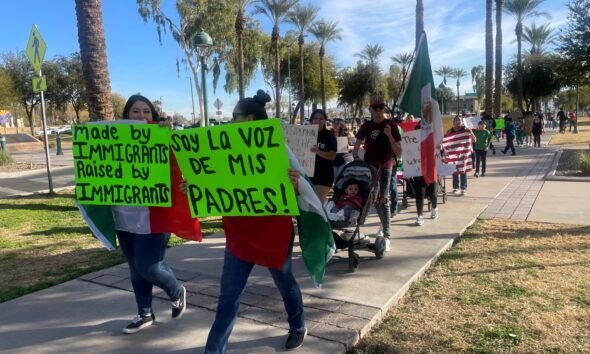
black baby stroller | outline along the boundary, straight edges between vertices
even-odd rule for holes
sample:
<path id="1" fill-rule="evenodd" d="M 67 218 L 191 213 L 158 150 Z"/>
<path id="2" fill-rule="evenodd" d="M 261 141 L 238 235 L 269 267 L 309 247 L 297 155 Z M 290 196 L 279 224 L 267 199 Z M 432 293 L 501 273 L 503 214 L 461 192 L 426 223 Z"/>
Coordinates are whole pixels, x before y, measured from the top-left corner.
<path id="1" fill-rule="evenodd" d="M 377 181 L 377 172 L 375 168 L 363 161 L 353 161 L 344 166 L 335 180 L 333 200 L 338 200 L 344 192 L 345 187 L 347 186 L 349 181 L 354 180 L 359 183 L 359 192 L 363 199 L 363 204 L 357 221 L 356 226 L 342 225 L 342 223 L 337 221 L 331 221 L 335 243 L 338 249 L 348 249 L 348 256 L 349 270 L 354 272 L 358 265 L 360 258 L 354 251 L 354 247 L 361 248 L 368 248 L 374 250 L 376 258 L 382 258 L 385 250 L 385 240 L 383 236 L 378 236 L 372 245 L 365 237 L 361 237 L 360 227 L 365 221 L 376 192 Z"/>

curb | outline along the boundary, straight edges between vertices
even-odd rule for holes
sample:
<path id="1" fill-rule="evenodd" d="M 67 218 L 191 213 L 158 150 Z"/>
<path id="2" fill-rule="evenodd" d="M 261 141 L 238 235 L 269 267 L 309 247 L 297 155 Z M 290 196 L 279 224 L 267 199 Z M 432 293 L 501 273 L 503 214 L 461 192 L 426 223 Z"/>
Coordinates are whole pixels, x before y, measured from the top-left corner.
<path id="1" fill-rule="evenodd" d="M 47 169 L 44 167 L 39 169 L 22 171 L 12 172 L 0 172 L 0 178 L 8 178 L 25 177 L 36 174 L 40 172 L 45 172 L 46 174 Z M 65 170 L 70 168 L 74 168 L 71 166 L 60 166 L 58 167 L 53 167 L 51 168 L 51 172 L 55 172 Z"/>
<path id="2" fill-rule="evenodd" d="M 11 199 L 21 197 L 36 195 L 47 194 L 49 193 L 49 189 L 43 189 L 45 190 L 40 190 L 33 192 L 28 192 L 17 194 L 13 194 L 5 197 L 1 197 L 0 200 L 3 199 Z M 71 189 L 75 187 L 75 184 L 71 184 L 73 185 L 63 187 L 53 188 L 54 193 L 55 192 L 59 192 L 64 190 Z"/>

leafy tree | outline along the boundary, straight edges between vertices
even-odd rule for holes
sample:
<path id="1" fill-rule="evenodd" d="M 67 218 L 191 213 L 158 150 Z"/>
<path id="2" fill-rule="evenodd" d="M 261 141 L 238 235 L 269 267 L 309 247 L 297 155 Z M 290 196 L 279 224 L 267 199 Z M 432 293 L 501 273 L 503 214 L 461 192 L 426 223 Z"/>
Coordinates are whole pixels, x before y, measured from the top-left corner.
<path id="1" fill-rule="evenodd" d="M 17 98 L 15 86 L 10 75 L 9 74 L 6 69 L 0 66 L 0 107 L 6 107 L 18 101 L 18 96 Z"/>
<path id="2" fill-rule="evenodd" d="M 338 101 L 338 105 L 341 107 L 347 107 L 351 108 L 353 119 L 361 115 L 363 106 L 369 94 L 374 91 L 374 87 L 372 85 L 372 72 L 370 67 L 362 62 L 360 60 L 357 64 L 356 68 L 349 68 L 342 71 L 339 78 L 340 86 Z"/>
<path id="3" fill-rule="evenodd" d="M 379 65 L 378 61 L 380 56 L 384 51 L 383 46 L 378 44 L 370 45 L 372 44 L 367 44 L 365 48 L 360 52 L 354 55 L 364 60 L 368 64 L 371 69 L 372 73 L 373 86 L 377 87 L 376 82 L 378 77 L 380 73 Z"/>
<path id="4" fill-rule="evenodd" d="M 39 95 L 34 95 L 32 89 L 32 79 L 34 75 L 33 69 L 23 51 L 16 53 L 10 52 L 2 54 L 2 66 L 4 70 L 10 78 L 14 86 L 14 93 L 18 102 L 25 110 L 31 131 L 31 135 L 33 135 L 34 124 L 33 119 L 33 111 L 38 105 L 40 101 Z"/>
<path id="5" fill-rule="evenodd" d="M 110 99 L 111 91 L 111 86 L 107 61 L 105 39 L 102 18 L 102 9 L 100 0 L 75 0 L 76 15 L 78 28 L 78 39 L 80 47 L 81 58 L 83 69 L 83 73 L 87 87 L 87 96 L 89 112 L 91 120 L 109 120 L 113 118 L 113 113 Z"/>
<path id="6" fill-rule="evenodd" d="M 399 76 L 401 80 L 401 84 L 399 85 L 399 89 L 396 94 L 392 95 L 393 99 L 393 103 L 392 107 L 396 105 L 405 87 L 405 81 L 406 81 L 410 66 L 413 60 L 413 53 L 410 52 L 406 53 L 400 53 L 396 55 L 391 57 L 391 59 L 394 63 L 400 65 L 401 69 L 399 73 Z M 391 68 L 390 70 L 390 76 L 391 74 Z M 394 91 L 388 91 L 393 92 Z"/>
<path id="7" fill-rule="evenodd" d="M 453 99 L 454 94 L 452 89 L 450 87 L 446 87 L 442 82 L 436 90 L 436 98 L 439 103 L 439 106 L 443 108 L 443 113 L 447 113 L 447 102 Z"/>
<path id="8" fill-rule="evenodd" d="M 524 20 L 530 17 L 544 16 L 549 18 L 548 14 L 544 12 L 540 12 L 536 10 L 545 0 L 506 0 L 504 6 L 505 11 L 517 20 L 515 31 L 517 42 L 517 98 L 518 108 L 522 110 L 523 90 L 523 79 L 522 56 L 522 47 L 523 25 Z"/>
<path id="9" fill-rule="evenodd" d="M 304 121 L 305 85 L 304 75 L 305 71 L 304 68 L 303 53 L 305 32 L 307 32 L 313 23 L 319 11 L 319 8 L 312 5 L 302 6 L 298 4 L 288 13 L 288 21 L 296 26 L 299 32 L 298 40 L 299 52 L 299 96 L 300 100 L 299 104 L 300 108 L 300 122 L 302 125 Z"/>
<path id="10" fill-rule="evenodd" d="M 235 33 L 235 18 L 227 14 L 238 14 L 238 3 L 233 1 L 185 0 L 179 0 L 175 3 L 178 16 L 178 21 L 172 19 L 177 17 L 168 16 L 161 8 L 161 1 L 151 0 L 137 0 L 139 14 L 146 22 L 151 19 L 156 25 L 158 37 L 161 43 L 162 33 L 169 31 L 184 53 L 183 63 L 188 66 L 191 71 L 199 100 L 199 109 L 202 117 L 204 117 L 204 107 L 203 92 L 198 73 L 201 69 L 201 57 L 213 74 L 213 86 L 216 87 L 221 73 L 221 65 L 231 63 L 231 58 L 237 58 L 238 53 L 231 57 L 229 49 L 234 47 L 237 40 Z M 205 30 L 214 41 L 214 45 L 208 48 L 196 47 L 193 43 L 193 36 L 201 30 Z M 237 63 L 227 72 L 233 74 L 238 72 Z M 227 84 L 232 78 L 226 81 L 226 87 L 231 88 L 235 86 Z M 249 75 L 245 69 L 244 76 Z"/>
<path id="11" fill-rule="evenodd" d="M 560 33 L 560 40 L 561 44 L 559 48 L 560 53 L 570 62 L 569 69 L 571 79 L 577 77 L 579 84 L 583 83 L 590 86 L 590 0 L 570 0 L 567 6 L 569 11 L 568 18 L 568 24 Z"/>
<path id="12" fill-rule="evenodd" d="M 68 57 L 58 56 L 55 60 L 58 66 L 59 72 L 58 80 L 60 84 L 59 91 L 60 98 L 58 100 L 59 108 L 65 110 L 68 104 L 73 108 L 76 116 L 76 122 L 80 123 L 81 119 L 80 115 L 81 111 L 87 108 L 87 94 L 85 81 L 82 70 L 82 63 L 80 53 L 73 53 Z"/>
<path id="13" fill-rule="evenodd" d="M 123 110 L 126 103 L 126 98 L 120 94 L 115 92 L 113 92 L 111 96 L 111 100 L 114 112 L 114 117 L 117 118 L 124 118 L 123 115 Z"/>
<path id="14" fill-rule="evenodd" d="M 551 95 L 560 89 L 561 85 L 559 79 L 558 74 L 555 68 L 555 58 L 544 56 L 532 56 L 523 63 L 522 77 L 523 81 L 523 98 L 525 101 L 527 110 L 531 110 L 534 103 L 539 99 Z M 507 69 L 507 89 L 514 95 L 518 95 L 518 73 L 517 64 L 513 63 Z"/>
<path id="15" fill-rule="evenodd" d="M 577 106 L 576 104 L 577 94 L 576 89 L 572 88 L 568 88 L 558 92 L 553 99 L 555 106 L 562 108 L 566 110 L 570 110 L 575 111 Z M 590 87 L 586 86 L 579 87 L 579 100 L 578 107 L 589 109 L 590 107 Z"/>
<path id="16" fill-rule="evenodd" d="M 287 20 L 287 17 L 290 11 L 299 0 L 258 0 L 258 2 L 254 7 L 254 14 L 263 14 L 271 20 L 273 24 L 272 34 L 271 36 L 275 57 L 275 88 L 276 92 L 275 97 L 275 107 L 276 115 L 280 115 L 281 110 L 280 101 L 281 92 L 280 91 L 281 86 L 280 79 L 280 52 L 279 48 L 280 32 L 279 25 Z"/>
<path id="17" fill-rule="evenodd" d="M 322 96 L 322 109 L 326 110 L 326 94 L 324 74 L 324 68 L 323 64 L 325 53 L 325 45 L 329 42 L 342 39 L 340 34 L 342 30 L 339 28 L 337 22 L 328 22 L 323 19 L 319 21 L 314 23 L 310 29 L 309 32 L 316 37 L 320 44 L 319 56 L 320 58 L 320 73 Z"/>
<path id="18" fill-rule="evenodd" d="M 471 74 L 474 93 L 477 95 L 479 102 L 481 102 L 485 92 L 485 88 L 486 80 L 484 73 L 484 66 L 480 65 L 474 66 L 471 70 Z"/>

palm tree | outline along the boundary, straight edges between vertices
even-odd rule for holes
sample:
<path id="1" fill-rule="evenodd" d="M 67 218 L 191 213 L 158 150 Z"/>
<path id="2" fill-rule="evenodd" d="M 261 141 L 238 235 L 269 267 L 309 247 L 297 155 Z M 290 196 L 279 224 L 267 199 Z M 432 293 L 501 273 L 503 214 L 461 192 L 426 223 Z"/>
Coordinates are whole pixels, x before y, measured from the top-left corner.
<path id="1" fill-rule="evenodd" d="M 462 68 L 458 68 L 453 70 L 452 77 L 457 78 L 457 84 L 456 82 L 457 90 L 457 113 L 458 115 L 460 111 L 459 98 L 460 78 L 467 76 L 467 72 L 463 69 Z"/>
<path id="2" fill-rule="evenodd" d="M 324 76 L 323 64 L 323 60 L 325 53 L 325 47 L 326 43 L 337 40 L 341 39 L 340 32 L 341 34 L 341 30 L 338 26 L 337 22 L 328 22 L 322 19 L 322 20 L 315 22 L 311 27 L 309 31 L 320 43 L 319 58 L 320 56 L 320 74 L 322 97 L 322 109 L 326 109 L 325 87 Z"/>
<path id="3" fill-rule="evenodd" d="M 484 70 L 484 66 L 482 65 L 478 65 L 473 67 L 472 66 L 471 73 L 473 89 L 477 96 L 479 101 L 481 102 L 481 98 L 485 90 L 485 83 L 484 86 L 484 90 L 482 90 L 482 86 L 481 83 L 485 81 Z"/>
<path id="4" fill-rule="evenodd" d="M 523 33 L 523 40 L 531 44 L 532 46 L 530 53 L 532 55 L 542 55 L 544 51 L 543 45 L 548 44 L 555 44 L 556 37 L 551 28 L 549 23 L 544 24 L 537 27 L 534 21 L 531 27 L 525 25 Z"/>
<path id="5" fill-rule="evenodd" d="M 394 63 L 401 65 L 401 70 L 400 74 L 401 78 L 401 85 L 399 91 L 394 100 L 392 107 L 394 107 L 398 100 L 405 87 L 405 80 L 406 80 L 409 68 L 413 60 L 413 53 L 407 52 L 409 53 L 400 53 L 395 56 L 392 56 L 391 59 Z"/>
<path id="6" fill-rule="evenodd" d="M 417 0 L 416 7 L 416 28 L 415 49 L 417 50 L 419 43 L 420 36 L 421 36 L 424 31 L 424 7 L 423 0 Z"/>
<path id="7" fill-rule="evenodd" d="M 495 69 L 495 74 L 494 97 L 493 103 L 494 107 L 493 112 L 493 117 L 496 118 L 501 116 L 502 92 L 502 22 L 502 16 L 503 0 L 496 0 L 496 46 Z"/>
<path id="8" fill-rule="evenodd" d="M 376 82 L 377 76 L 379 72 L 378 63 L 379 56 L 385 51 L 382 45 L 376 44 L 375 45 L 367 44 L 365 48 L 359 53 L 355 53 L 354 55 L 366 61 L 370 68 L 371 68 L 372 76 L 373 91 L 377 90 L 376 89 Z"/>
<path id="9" fill-rule="evenodd" d="M 238 86 L 239 96 L 241 100 L 245 97 L 244 78 L 243 80 L 244 70 L 244 64 L 243 41 L 243 35 L 245 27 L 246 21 L 245 10 L 247 6 L 253 2 L 253 0 L 238 0 L 238 10 L 236 15 L 235 26 L 236 33 L 237 37 L 238 55 Z"/>
<path id="10" fill-rule="evenodd" d="M 304 109 L 305 103 L 304 80 L 304 57 L 303 53 L 305 32 L 307 32 L 315 19 L 319 10 L 319 8 L 312 5 L 302 6 L 298 4 L 288 13 L 288 21 L 296 26 L 299 31 L 298 43 L 299 47 L 299 84 L 300 106 L 300 123 L 304 124 Z"/>
<path id="11" fill-rule="evenodd" d="M 436 74 L 443 77 L 443 83 L 446 87 L 447 83 L 447 77 L 452 77 L 453 73 L 454 75 L 454 70 L 452 67 L 446 66 L 442 66 L 442 67 L 434 71 L 435 73 Z"/>
<path id="12" fill-rule="evenodd" d="M 492 110 L 493 88 L 493 73 L 494 69 L 493 64 L 494 55 L 493 50 L 493 30 L 492 13 L 493 11 L 492 0 L 486 0 L 486 27 L 485 46 L 486 54 L 485 77 L 485 115 L 491 114 Z"/>
<path id="13" fill-rule="evenodd" d="M 86 82 L 88 106 L 90 120 L 113 120 L 113 110 L 111 100 L 111 86 L 106 54 L 106 49 L 104 32 L 102 18 L 102 9 L 100 0 L 76 0 L 75 3 L 78 31 L 78 41 L 79 41 L 83 75 Z"/>
<path id="14" fill-rule="evenodd" d="M 279 45 L 280 33 L 279 24 L 285 21 L 290 10 L 299 0 L 258 0 L 253 13 L 256 14 L 263 14 L 269 18 L 273 22 L 272 41 L 275 51 L 275 80 L 276 100 L 275 98 L 276 115 L 280 116 L 281 109 L 280 102 L 280 62 Z"/>
<path id="15" fill-rule="evenodd" d="M 545 0 L 506 0 L 504 9 L 509 14 L 515 17 L 517 21 L 515 32 L 517 40 L 517 104 L 519 109 L 523 111 L 523 86 L 522 63 L 522 46 L 523 22 L 527 17 L 538 16 L 544 16 L 548 18 L 551 17 L 547 13 L 534 10 Z"/>

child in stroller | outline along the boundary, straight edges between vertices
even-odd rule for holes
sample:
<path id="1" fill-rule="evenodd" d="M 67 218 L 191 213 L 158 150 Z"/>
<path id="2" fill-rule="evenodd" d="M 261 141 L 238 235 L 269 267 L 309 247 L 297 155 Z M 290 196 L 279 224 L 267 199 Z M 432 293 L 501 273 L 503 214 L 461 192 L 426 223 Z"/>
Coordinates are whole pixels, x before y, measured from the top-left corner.
<path id="1" fill-rule="evenodd" d="M 340 197 L 333 201 L 329 202 L 327 207 L 329 210 L 328 217 L 331 221 L 333 226 L 337 228 L 352 227 L 356 226 L 357 221 L 360 215 L 360 211 L 363 206 L 363 199 L 360 193 L 360 189 L 359 182 L 353 179 L 346 181 L 344 192 Z"/>

